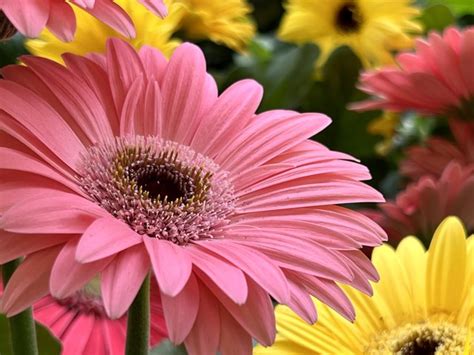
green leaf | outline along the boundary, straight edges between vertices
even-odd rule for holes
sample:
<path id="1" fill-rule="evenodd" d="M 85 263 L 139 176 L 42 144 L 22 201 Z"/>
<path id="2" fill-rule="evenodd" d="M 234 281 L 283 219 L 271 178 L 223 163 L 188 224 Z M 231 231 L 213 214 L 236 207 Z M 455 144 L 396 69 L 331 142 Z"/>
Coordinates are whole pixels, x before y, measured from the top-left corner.
<path id="1" fill-rule="evenodd" d="M 51 333 L 47 328 L 40 324 L 36 322 L 36 327 L 37 337 L 38 343 L 39 355 L 60 355 L 61 351 L 61 347 L 60 343 Z"/>
<path id="2" fill-rule="evenodd" d="M 455 22 L 455 18 L 453 14 L 449 8 L 443 5 L 439 4 L 426 8 L 420 18 L 421 21 L 424 25 L 425 31 L 428 32 L 432 30 L 441 31 L 447 27 Z"/>
<path id="3" fill-rule="evenodd" d="M 38 344 L 39 355 L 60 355 L 61 351 L 61 346 L 58 340 L 50 333 L 48 329 L 41 325 L 36 322 L 36 328 Z M 0 314 L 0 355 L 11 355 L 13 354 L 11 346 L 10 329 L 7 317 L 4 315 Z"/>
<path id="4" fill-rule="evenodd" d="M 23 45 L 24 39 L 21 35 L 17 34 L 14 37 L 7 41 L 3 42 L 0 41 L 0 67 L 10 64 L 14 64 L 17 62 L 17 58 L 22 55 L 27 53 L 27 52 Z"/>
<path id="5" fill-rule="evenodd" d="M 472 13 L 474 12 L 474 6 L 472 0 L 426 0 L 427 5 L 435 5 L 439 4 L 444 5 L 450 9 L 456 15 L 461 15 L 465 14 Z"/>
<path id="6" fill-rule="evenodd" d="M 181 345 L 177 347 L 172 342 L 168 340 L 164 340 L 156 347 L 150 351 L 150 355 L 187 355 L 187 353 L 184 346 Z"/>
<path id="7" fill-rule="evenodd" d="M 260 110 L 267 110 L 277 108 L 298 108 L 302 100 L 307 94 L 311 87 L 313 79 L 314 65 L 318 55 L 319 51 L 316 46 L 308 44 L 300 47 L 294 47 L 276 54 L 261 79 L 261 83 L 265 86 L 265 93 Z"/>

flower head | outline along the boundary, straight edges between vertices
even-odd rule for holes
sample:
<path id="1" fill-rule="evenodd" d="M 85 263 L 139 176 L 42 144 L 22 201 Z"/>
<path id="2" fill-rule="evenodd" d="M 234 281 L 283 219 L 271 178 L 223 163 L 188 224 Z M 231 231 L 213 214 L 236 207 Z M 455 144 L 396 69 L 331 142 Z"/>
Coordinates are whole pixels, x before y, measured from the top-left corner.
<path id="1" fill-rule="evenodd" d="M 399 354 L 467 354 L 469 346 L 473 343 L 474 325 L 472 321 L 474 288 L 472 277 L 474 270 L 474 235 L 468 238 L 459 219 L 455 217 L 447 217 L 435 231 L 429 250 L 425 251 L 423 245 L 414 237 L 405 237 L 395 251 L 389 244 L 374 249 L 372 260 L 380 275 L 380 282 L 374 285 L 374 295 L 370 298 L 354 290 L 344 288 L 355 307 L 357 317 L 354 323 L 347 321 L 321 302 L 315 300 L 319 311 L 319 322 L 313 326 L 305 325 L 287 306 L 277 306 L 276 313 L 278 334 L 275 346 L 265 349 L 259 347 L 253 354 Z"/>
<path id="2" fill-rule="evenodd" d="M 49 329 L 61 342 L 62 350 L 61 355 L 87 354 L 102 355 L 120 355 L 125 353 L 125 337 L 127 325 L 127 315 L 113 320 L 107 315 L 100 295 L 100 287 L 96 278 L 69 297 L 62 299 L 57 299 L 49 295 L 42 298 L 33 305 L 34 319 Z M 151 292 L 150 345 L 155 346 L 163 339 L 167 337 L 167 333 L 157 287 L 153 285 Z M 0 297 L 3 292 L 0 279 Z"/>
<path id="3" fill-rule="evenodd" d="M 450 28 L 445 30 L 444 34 L 431 33 L 427 40 L 417 40 L 416 53 L 402 53 L 397 56 L 398 67 L 387 67 L 368 72 L 362 75 L 360 89 L 374 96 L 372 99 L 353 105 L 355 109 L 363 110 L 384 109 L 400 112 L 401 111 L 414 110 L 424 114 L 446 115 L 450 117 L 467 118 L 474 118 L 474 70 L 472 70 L 472 62 L 474 58 L 474 28 L 460 30 Z"/>
<path id="4" fill-rule="evenodd" d="M 134 0 L 115 0 L 116 4 L 126 11 L 135 25 L 136 36 L 130 39 L 111 28 L 82 9 L 74 8 L 77 24 L 77 29 L 74 39 L 67 43 L 60 41 L 54 34 L 47 30 L 43 31 L 37 39 L 31 39 L 26 42 L 26 47 L 32 54 L 52 59 L 58 62 L 62 62 L 61 54 L 66 53 L 85 55 L 91 53 L 104 53 L 108 38 L 117 37 L 125 40 L 138 49 L 144 46 L 150 46 L 158 49 L 168 57 L 172 54 L 173 50 L 180 44 L 180 40 L 172 38 L 173 34 L 179 30 L 179 26 L 185 13 L 184 5 L 173 3 L 168 6 L 168 15 L 164 18 L 159 18 L 152 12 L 139 4 Z"/>
<path id="5" fill-rule="evenodd" d="M 41 0 L 37 1 L 17 0 L 0 0 L 0 30 L 8 21 L 20 32 L 28 37 L 37 37 L 46 26 L 55 36 L 64 41 L 72 41 L 76 28 L 76 20 L 74 11 L 70 4 L 80 7 L 104 23 L 110 26 L 124 36 L 131 38 L 135 36 L 135 32 L 132 21 L 125 11 L 112 0 Z M 166 8 L 162 0 L 134 0 L 138 1 L 156 14 L 162 16 L 166 15 Z"/>
<path id="6" fill-rule="evenodd" d="M 385 238 L 384 232 L 367 217 L 336 204 L 384 200 L 380 194 L 360 181 L 370 177 L 367 169 L 345 154 L 334 152 L 308 139 L 330 124 L 325 115 L 280 110 L 254 114 L 262 97 L 262 89 L 257 83 L 247 80 L 235 83 L 218 97 L 215 81 L 206 73 L 204 56 L 197 47 L 186 43 L 177 48 L 169 62 L 156 50 L 144 46 L 138 53 L 124 41 L 109 40 L 105 56 L 96 55 L 86 58 L 68 54 L 63 57 L 66 67 L 44 58 L 23 57 L 24 66 L 9 66 L 3 70 L 4 80 L 0 81 L 0 126 L 3 131 L 0 165 L 2 184 L 0 188 L 1 233 L 0 264 L 24 254 L 26 259 L 11 278 L 2 300 L 2 309 L 9 315 L 17 313 L 48 292 L 61 299 L 71 296 L 99 273 L 103 305 L 110 318 L 119 318 L 127 311 L 146 275 L 153 269 L 159 287 L 169 338 L 176 343 L 184 343 L 190 352 L 207 354 L 223 352 L 251 353 L 252 337 L 267 345 L 272 344 L 275 334 L 274 314 L 270 296 L 292 308 L 310 322 L 316 321 L 316 311 L 308 296 L 312 294 L 335 306 L 345 317 L 353 319 L 353 310 L 335 281 L 350 285 L 371 294 L 369 280 L 376 280 L 378 275 L 360 250 L 363 245 L 376 246 Z M 28 278 L 21 276 L 33 272 L 38 277 Z"/>
<path id="7" fill-rule="evenodd" d="M 242 51 L 254 36 L 256 29 L 254 24 L 249 16 L 251 11 L 251 7 L 246 0 L 173 0 L 173 2 L 179 3 L 184 5 L 186 9 L 186 13 L 180 26 L 180 30 L 185 37 L 191 40 L 203 40 L 208 39 L 216 43 L 224 45 L 237 51 Z"/>
<path id="8" fill-rule="evenodd" d="M 463 166 L 470 167 L 474 167 L 474 122 L 468 122 L 457 120 L 449 120 L 451 131 L 454 138 L 454 142 L 438 137 L 432 137 L 427 140 L 424 146 L 413 146 L 408 149 L 406 158 L 401 162 L 400 169 L 401 173 L 413 180 L 417 180 L 423 176 L 432 176 L 435 178 L 439 178 L 448 164 L 454 161 Z"/>
<path id="9" fill-rule="evenodd" d="M 450 215 L 457 215 L 465 224 L 469 232 L 474 230 L 474 183 L 474 167 L 463 167 L 452 161 L 445 169 L 440 177 L 423 176 L 416 182 L 411 184 L 392 201 L 379 205 L 379 210 L 365 213 L 374 220 L 388 233 L 390 243 L 396 243 L 406 235 L 416 235 L 428 243 L 437 225 L 446 217 Z"/>
<path id="10" fill-rule="evenodd" d="M 411 33 L 421 31 L 421 26 L 412 19 L 419 13 L 417 9 L 411 6 L 412 1 L 398 0 L 389 2 L 382 0 L 322 0 L 318 1 L 296 0 L 288 0 L 286 7 L 286 12 L 279 30 L 279 37 L 286 41 L 298 43 L 315 43 L 320 47 L 321 53 L 317 65 L 322 65 L 335 48 L 344 45 L 348 46 L 359 56 L 365 68 L 393 62 L 391 51 L 412 48 L 412 42 Z"/>

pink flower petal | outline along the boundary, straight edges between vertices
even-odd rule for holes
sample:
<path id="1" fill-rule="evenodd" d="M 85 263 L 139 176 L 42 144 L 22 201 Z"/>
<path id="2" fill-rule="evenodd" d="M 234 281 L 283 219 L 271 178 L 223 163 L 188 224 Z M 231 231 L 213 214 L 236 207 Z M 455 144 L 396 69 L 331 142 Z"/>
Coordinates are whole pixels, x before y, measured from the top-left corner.
<path id="1" fill-rule="evenodd" d="M 191 275 L 192 267 L 191 260 L 185 251 L 183 251 L 181 246 L 177 246 L 171 242 L 152 238 L 144 237 L 144 242 L 152 263 L 153 269 L 162 293 L 170 297 L 176 297 L 182 291 Z"/>
<path id="2" fill-rule="evenodd" d="M 222 305 L 220 311 L 221 328 L 220 337 L 220 353 L 227 355 L 233 355 L 252 354 L 253 345 L 251 336 L 247 332 L 229 313 Z"/>
<path id="3" fill-rule="evenodd" d="M 56 246 L 39 251 L 29 255 L 25 259 L 17 269 L 9 281 L 6 287 L 1 300 L 1 312 L 11 316 L 15 315 L 33 304 L 38 299 L 49 293 L 49 286 L 48 282 L 54 261 L 61 249 L 61 246 Z"/>
<path id="4" fill-rule="evenodd" d="M 186 285 L 178 295 L 174 297 L 170 297 L 163 293 L 161 295 L 163 309 L 170 340 L 176 344 L 182 343 L 188 335 L 192 328 L 196 319 L 199 307 L 199 297 L 200 299 L 198 283 L 194 275 L 192 273 Z"/>
<path id="5" fill-rule="evenodd" d="M 141 244 L 124 251 L 117 255 L 114 259 L 103 271 L 101 277 L 101 290 L 103 302 L 108 315 L 112 319 L 117 319 L 127 312 L 128 309 L 135 298 L 150 268 L 150 263 L 145 250 Z"/>
<path id="6" fill-rule="evenodd" d="M 26 200 L 20 201 L 4 213 L 0 218 L 0 227 L 8 231 L 18 233 L 50 233 L 54 234 L 69 233 L 82 233 L 96 218 L 107 216 L 107 213 L 95 204 L 83 198 L 73 194 L 57 191 L 57 192 L 36 196 Z"/>
<path id="7" fill-rule="evenodd" d="M 167 16 L 168 12 L 167 8 L 163 1 L 164 0 L 139 0 L 139 2 L 146 6 L 149 10 L 153 12 L 157 15 L 163 18 L 163 17 Z"/>
<path id="8" fill-rule="evenodd" d="M 68 42 L 73 40 L 76 29 L 76 20 L 74 12 L 69 4 L 65 2 L 57 1 L 50 1 L 50 13 L 47 24 L 47 28 L 60 39 Z"/>
<path id="9" fill-rule="evenodd" d="M 185 340 L 186 349 L 189 355 L 212 354 L 216 353 L 219 345 L 220 331 L 221 324 L 220 323 L 219 306 L 217 301 L 207 288 L 200 284 L 199 291 L 200 298 L 199 309 L 194 326 Z"/>
<path id="10" fill-rule="evenodd" d="M 82 287 L 93 278 L 111 262 L 112 257 L 107 258 L 97 261 L 85 264 L 78 263 L 75 259 L 75 255 L 78 242 L 78 237 L 65 244 L 55 261 L 51 272 L 50 285 L 50 290 L 53 297 L 60 298 L 64 298 L 69 296 Z"/>
<path id="11" fill-rule="evenodd" d="M 272 260 L 264 255 L 250 248 L 234 243 L 226 241 L 222 242 L 214 240 L 209 242 L 202 242 L 198 244 L 203 247 L 226 259 L 244 272 L 281 303 L 287 302 L 290 298 L 290 293 L 286 278 L 280 268 L 272 262 Z"/>
<path id="12" fill-rule="evenodd" d="M 28 37 L 37 37 L 45 26 L 48 20 L 50 13 L 50 0 L 16 0 L 10 1 L 8 0 L 3 2 L 2 6 L 2 10 L 13 24 L 20 32 Z M 27 7 L 28 11 L 24 11 Z"/>
<path id="13" fill-rule="evenodd" d="M 0 109 L 13 117 L 33 134 L 44 144 L 70 167 L 75 167 L 79 154 L 84 151 L 84 145 L 78 138 L 73 131 L 61 118 L 57 113 L 38 96 L 28 89 L 12 82 L 5 80 L 0 80 Z M 41 116 L 41 121 L 36 118 Z"/>
<path id="14" fill-rule="evenodd" d="M 195 133 L 199 123 L 199 115 L 201 112 L 204 93 L 203 89 L 206 77 L 206 66 L 203 54 L 197 47 L 191 44 L 185 43 L 176 49 L 171 58 L 163 78 L 162 88 L 163 106 L 163 115 L 167 118 L 164 124 L 162 133 L 164 138 L 188 144 Z"/>
<path id="15" fill-rule="evenodd" d="M 75 256 L 77 261 L 83 263 L 87 263 L 99 260 L 113 255 L 142 242 L 143 238 L 134 231 L 127 225 L 118 219 L 111 217 L 104 217 L 96 220 L 85 230 L 79 241 Z"/>
<path id="16" fill-rule="evenodd" d="M 246 280 L 243 272 L 229 263 L 214 255 L 209 253 L 204 249 L 192 246 L 186 249 L 194 265 L 204 273 L 213 282 L 230 298 L 237 304 L 242 304 L 246 302 L 248 292 Z"/>

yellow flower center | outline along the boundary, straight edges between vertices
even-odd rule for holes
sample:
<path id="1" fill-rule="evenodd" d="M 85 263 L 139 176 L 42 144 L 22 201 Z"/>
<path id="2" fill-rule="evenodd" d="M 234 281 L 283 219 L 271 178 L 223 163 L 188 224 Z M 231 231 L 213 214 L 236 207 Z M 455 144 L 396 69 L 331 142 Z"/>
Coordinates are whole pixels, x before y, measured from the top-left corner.
<path id="1" fill-rule="evenodd" d="M 342 5 L 336 13 L 335 20 L 335 24 L 339 31 L 343 33 L 348 33 L 357 32 L 360 28 L 362 24 L 363 20 L 360 8 L 358 6 L 354 1 L 348 1 Z"/>
<path id="2" fill-rule="evenodd" d="M 371 354 L 377 354 L 388 353 L 400 355 L 437 355 L 462 354 L 464 350 L 468 333 L 467 329 L 450 323 L 424 323 L 422 324 L 407 324 L 389 331 L 386 331 L 377 336 L 368 346 L 364 353 Z"/>

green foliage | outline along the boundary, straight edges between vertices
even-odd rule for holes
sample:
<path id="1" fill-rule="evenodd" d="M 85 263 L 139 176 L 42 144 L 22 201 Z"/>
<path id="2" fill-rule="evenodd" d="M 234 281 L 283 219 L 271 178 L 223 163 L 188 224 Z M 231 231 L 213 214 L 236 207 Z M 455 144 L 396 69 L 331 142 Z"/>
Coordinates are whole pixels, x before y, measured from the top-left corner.
<path id="1" fill-rule="evenodd" d="M 445 28 L 455 23 L 456 19 L 449 8 L 443 5 L 434 5 L 425 9 L 421 15 L 420 19 L 424 26 L 426 32 L 433 31 L 431 30 L 441 31 Z"/>
<path id="2" fill-rule="evenodd" d="M 168 340 L 164 340 L 156 347 L 150 351 L 150 355 L 186 355 L 187 353 L 184 347 L 185 346 L 174 346 L 172 342 Z"/>
<path id="3" fill-rule="evenodd" d="M 28 53 L 24 47 L 23 42 L 24 38 L 18 34 L 8 41 L 0 42 L 0 68 L 6 65 L 16 63 L 18 57 L 22 55 Z"/>
<path id="4" fill-rule="evenodd" d="M 39 355 L 59 355 L 61 352 L 61 346 L 58 340 L 43 326 L 37 323 L 36 324 L 36 328 L 38 343 Z M 11 341 L 10 336 L 10 330 L 8 320 L 5 316 L 0 314 L 0 355 L 12 355 Z"/>
<path id="5" fill-rule="evenodd" d="M 469 13 L 473 13 L 474 11 L 474 4 L 472 0 L 425 0 L 426 5 L 435 5 L 439 4 L 444 5 L 453 11 L 454 14 L 458 16 L 459 15 L 463 15 Z"/>

